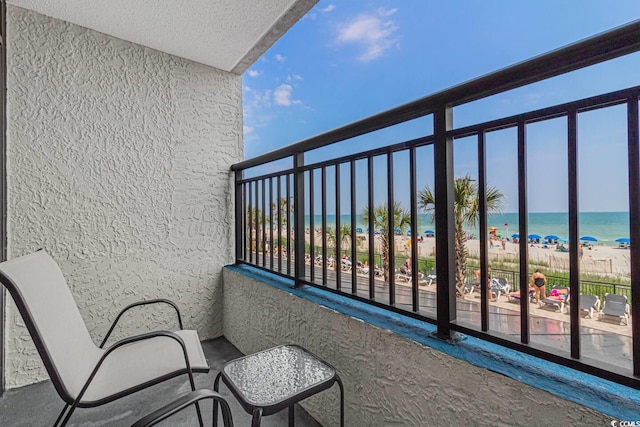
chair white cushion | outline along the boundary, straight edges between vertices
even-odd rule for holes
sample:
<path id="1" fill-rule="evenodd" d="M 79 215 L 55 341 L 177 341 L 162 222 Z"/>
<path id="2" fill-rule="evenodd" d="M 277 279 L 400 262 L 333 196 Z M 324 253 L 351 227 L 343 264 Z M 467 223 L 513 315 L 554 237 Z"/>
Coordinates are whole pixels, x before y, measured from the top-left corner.
<path id="1" fill-rule="evenodd" d="M 107 357 L 82 398 L 82 403 L 98 401 L 123 391 L 167 375 L 186 369 L 185 362 L 182 349 L 177 341 L 167 337 L 156 337 L 149 339 L 135 342 L 116 349 Z M 181 337 L 185 343 L 192 369 L 209 369 L 197 332 L 192 330 L 182 330 L 174 332 Z M 73 396 L 77 396 L 78 390 L 73 392 Z"/>

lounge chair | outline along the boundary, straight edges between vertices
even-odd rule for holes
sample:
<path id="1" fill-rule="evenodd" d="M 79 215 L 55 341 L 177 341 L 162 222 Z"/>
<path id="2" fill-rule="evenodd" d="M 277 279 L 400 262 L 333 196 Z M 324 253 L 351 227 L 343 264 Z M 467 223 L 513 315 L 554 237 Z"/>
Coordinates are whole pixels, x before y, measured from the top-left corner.
<path id="1" fill-rule="evenodd" d="M 208 372 L 209 368 L 196 331 L 182 330 L 182 321 L 176 305 L 168 300 L 152 300 L 135 303 L 125 307 L 117 317 L 100 345 L 96 346 L 90 336 L 65 279 L 58 265 L 43 249 L 31 254 L 0 263 L 0 281 L 9 291 L 23 319 L 56 390 L 66 404 L 53 426 L 66 425 L 75 409 L 99 406 L 179 375 L 188 374 L 191 390 L 196 390 L 192 372 Z M 146 333 L 119 340 L 105 349 L 105 344 L 118 321 L 125 312 L 132 308 L 153 303 L 166 304 L 176 309 L 180 330 L 176 332 L 160 331 Z M 200 410 L 196 403 L 199 421 L 202 426 Z"/>
<path id="2" fill-rule="evenodd" d="M 612 316 L 624 319 L 626 324 L 628 325 L 629 315 L 629 306 L 627 301 L 627 297 L 623 295 L 613 294 L 609 293 L 605 295 L 604 305 L 600 314 L 600 320 L 605 316 Z"/>
<path id="3" fill-rule="evenodd" d="M 501 295 L 508 295 L 509 293 L 510 287 L 505 278 L 491 278 L 490 288 L 492 293 L 496 295 L 497 301 Z"/>
<path id="4" fill-rule="evenodd" d="M 564 314 L 564 307 L 567 302 L 569 294 L 569 288 L 565 287 L 558 287 L 554 286 L 551 290 L 550 295 L 540 301 L 540 306 L 547 305 L 553 305 L 559 308 L 560 312 Z"/>
<path id="5" fill-rule="evenodd" d="M 428 281 L 427 287 L 428 286 L 429 286 L 434 283 L 435 283 L 437 278 L 435 269 L 433 269 L 426 277 L 426 278 Z"/>
<path id="6" fill-rule="evenodd" d="M 597 313 L 600 311 L 600 301 L 598 297 L 594 295 L 585 295 L 581 294 L 579 297 L 579 309 L 582 311 L 586 311 L 592 320 L 594 311 Z"/>

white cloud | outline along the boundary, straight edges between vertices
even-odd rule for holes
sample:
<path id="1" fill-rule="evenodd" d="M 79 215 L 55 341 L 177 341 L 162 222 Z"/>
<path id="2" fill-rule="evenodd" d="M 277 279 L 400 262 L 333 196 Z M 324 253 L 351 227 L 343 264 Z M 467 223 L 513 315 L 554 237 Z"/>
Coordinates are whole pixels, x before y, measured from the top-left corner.
<path id="1" fill-rule="evenodd" d="M 387 10 L 380 8 L 376 14 L 360 14 L 354 19 L 339 26 L 337 40 L 338 44 L 354 44 L 360 46 L 362 52 L 357 58 L 364 62 L 370 61 L 379 57 L 389 48 L 397 43 L 397 38 L 392 37 L 398 28 L 394 21 L 382 19 L 394 14 L 398 9 L 393 9 Z"/>
<path id="2" fill-rule="evenodd" d="M 277 87 L 273 93 L 273 97 L 275 105 L 284 106 L 289 106 L 293 104 L 297 105 L 301 104 L 301 100 L 293 100 L 291 99 L 293 88 L 291 85 L 286 84 L 282 84 Z"/>
<path id="3" fill-rule="evenodd" d="M 286 80 L 286 82 L 293 82 L 294 80 L 301 81 L 303 80 L 302 76 L 294 74 L 292 75 L 287 75 Z"/>
<path id="4" fill-rule="evenodd" d="M 260 74 L 260 72 L 252 69 L 248 71 L 248 75 L 253 78 L 255 78 L 259 76 Z"/>
<path id="5" fill-rule="evenodd" d="M 336 7 L 335 5 L 331 4 L 326 7 L 320 10 L 324 13 L 327 13 L 333 11 Z"/>
<path id="6" fill-rule="evenodd" d="M 286 59 L 285 57 L 280 54 L 276 54 L 274 57 L 276 61 L 283 63 Z"/>
<path id="7" fill-rule="evenodd" d="M 378 11 L 378 15 L 382 17 L 387 17 L 392 15 L 396 13 L 398 9 L 396 8 L 389 9 L 379 8 Z"/>

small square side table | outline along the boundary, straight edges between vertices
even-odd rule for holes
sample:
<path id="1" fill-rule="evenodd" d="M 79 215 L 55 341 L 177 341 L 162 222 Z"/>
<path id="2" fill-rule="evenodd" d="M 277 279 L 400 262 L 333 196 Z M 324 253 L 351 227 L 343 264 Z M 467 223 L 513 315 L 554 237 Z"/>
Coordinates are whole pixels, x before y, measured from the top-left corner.
<path id="1" fill-rule="evenodd" d="M 344 427 L 344 393 L 342 381 L 332 366 L 298 345 L 282 345 L 228 362 L 216 377 L 213 390 L 218 391 L 220 378 L 225 383 L 247 413 L 252 414 L 252 427 L 260 426 L 261 417 L 270 415 L 289 407 L 289 426 L 294 427 L 294 405 L 301 400 L 332 387 L 337 382 L 340 389 L 340 425 Z M 217 426 L 217 404 L 214 404 L 214 426 Z"/>

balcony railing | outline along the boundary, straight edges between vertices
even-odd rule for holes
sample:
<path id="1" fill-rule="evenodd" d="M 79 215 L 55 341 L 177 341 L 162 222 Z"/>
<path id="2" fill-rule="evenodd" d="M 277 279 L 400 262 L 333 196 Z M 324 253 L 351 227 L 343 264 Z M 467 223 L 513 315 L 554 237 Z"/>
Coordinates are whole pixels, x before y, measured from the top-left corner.
<path id="1" fill-rule="evenodd" d="M 454 198 L 454 142 L 464 140 L 477 154 L 479 209 L 479 245 L 480 283 L 487 283 L 489 262 L 487 208 L 487 137 L 494 132 L 510 129 L 516 134 L 519 229 L 520 236 L 528 235 L 528 213 L 527 129 L 529 125 L 561 118 L 565 120 L 568 194 L 569 279 L 570 299 L 576 301 L 589 283 L 580 280 L 577 121 L 581 114 L 614 106 L 626 107 L 629 218 L 631 239 L 630 260 L 640 260 L 640 195 L 640 150 L 638 138 L 638 105 L 640 86 L 459 128 L 453 128 L 453 107 L 619 57 L 640 50 L 640 20 L 632 23 L 354 123 L 235 165 L 236 259 L 238 263 L 247 263 L 294 279 L 297 286 L 308 285 L 324 289 L 435 324 L 440 338 L 450 340 L 456 331 L 475 336 L 640 389 L 640 263 L 630 262 L 630 287 L 620 289 L 629 295 L 632 309 L 629 365 L 617 364 L 604 357 L 594 358 L 581 348 L 581 319 L 578 304 L 570 304 L 568 350 L 559 350 L 553 342 L 532 342 L 531 313 L 526 286 L 519 286 L 519 328 L 516 334 L 496 326 L 496 319 L 505 313 L 490 306 L 488 290 L 483 285 L 479 304 L 469 304 L 456 297 L 456 272 Z M 421 261 L 415 232 L 410 235 L 411 281 L 399 283 L 394 272 L 395 263 L 382 259 L 384 281 L 373 275 L 377 239 L 388 242 L 388 260 L 395 260 L 397 255 L 394 241 L 395 215 L 374 218 L 374 186 L 378 179 L 386 180 L 387 188 L 381 212 L 396 212 L 395 180 L 400 173 L 408 174 L 409 228 L 418 231 L 418 164 L 432 167 L 434 181 L 435 255 L 436 283 L 435 292 L 426 292 L 420 286 Z M 433 132 L 414 139 L 337 158 L 306 164 L 304 155 L 313 150 L 403 123 L 421 117 L 430 117 L 433 123 Z M 371 263 L 369 274 L 357 274 L 356 269 L 329 268 L 327 262 L 314 263 L 316 257 L 326 261 L 330 255 L 340 260 L 344 253 L 356 264 L 359 242 L 364 237 L 368 243 L 366 259 Z M 529 283 L 530 274 L 527 239 L 518 242 L 518 269 L 513 274 L 513 283 Z M 291 166 L 272 173 L 249 176 L 245 171 L 280 159 L 290 159 Z M 366 193 L 369 216 L 362 233 L 358 233 L 356 194 Z M 397 170 L 396 159 L 406 158 L 406 170 Z M 334 205 L 334 220 L 328 221 L 328 204 Z M 343 225 L 347 225 L 348 233 L 343 244 L 341 236 Z M 381 236 L 374 231 L 381 221 L 384 225 Z M 349 212 L 347 224 L 340 218 L 344 212 Z M 336 237 L 328 234 L 329 221 Z M 347 194 L 351 203 L 343 207 Z"/>

